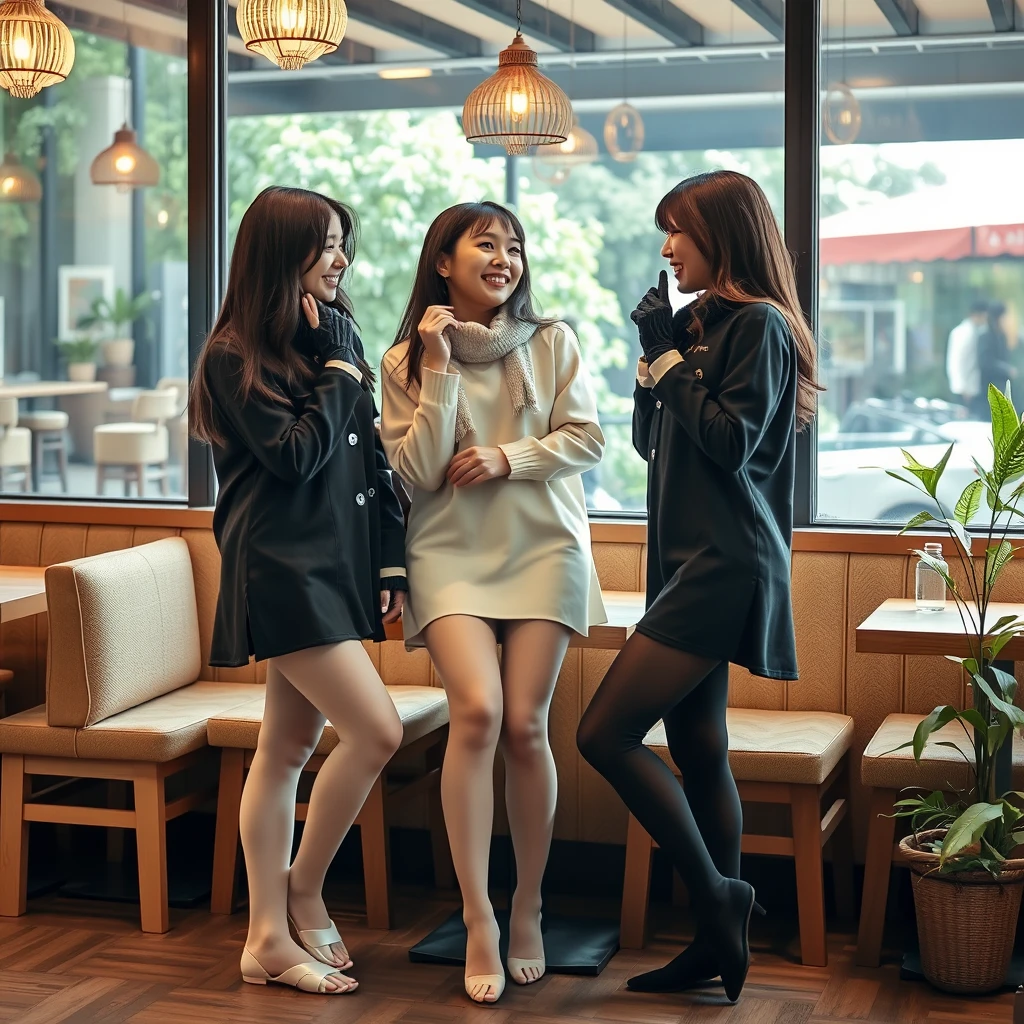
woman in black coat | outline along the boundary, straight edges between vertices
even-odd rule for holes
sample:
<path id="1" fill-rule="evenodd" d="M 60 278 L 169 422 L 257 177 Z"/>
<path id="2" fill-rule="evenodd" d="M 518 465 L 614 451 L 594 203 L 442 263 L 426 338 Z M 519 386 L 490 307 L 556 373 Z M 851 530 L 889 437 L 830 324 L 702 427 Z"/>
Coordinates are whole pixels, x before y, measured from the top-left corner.
<path id="1" fill-rule="evenodd" d="M 687 884 L 697 919 L 695 942 L 665 968 L 629 980 L 631 989 L 676 992 L 720 976 L 731 1001 L 738 997 L 749 965 L 748 922 L 755 905 L 753 888 L 739 879 L 742 809 L 729 767 L 726 722 L 729 662 L 743 665 L 756 675 L 795 680 L 797 673 L 790 589 L 790 567 L 796 431 L 814 415 L 815 344 L 800 311 L 792 268 L 769 204 L 755 181 L 723 170 L 682 181 L 659 205 L 656 221 L 668 236 L 661 253 L 670 261 L 679 291 L 701 296 L 673 316 L 665 271 L 634 312 L 643 351 L 635 394 L 634 445 L 649 465 L 647 611 L 606 675 L 579 725 L 578 744 L 585 758 L 611 782 L 633 814 L 671 858 Z M 684 780 L 684 788 L 642 739 L 659 720 L 664 720 L 669 748 Z"/>
<path id="2" fill-rule="evenodd" d="M 222 311 L 196 365 L 191 403 L 192 431 L 212 445 L 219 486 L 213 526 L 223 564 L 210 663 L 230 667 L 268 658 L 265 710 L 257 748 L 242 795 L 240 827 L 249 884 L 250 926 L 241 964 L 244 981 L 259 984 L 273 981 L 311 992 L 352 992 L 357 983 L 340 972 L 353 964 L 320 895 L 327 869 L 371 787 L 402 740 L 399 715 L 360 641 L 384 638 L 384 623 L 400 617 L 405 588 L 403 517 L 374 425 L 373 382 L 340 280 L 354 253 L 355 216 L 344 206 L 317 193 L 273 187 L 260 194 L 241 220 Z M 321 736 L 326 718 L 340 740 L 317 775 L 298 852 L 290 864 L 298 778 Z"/>

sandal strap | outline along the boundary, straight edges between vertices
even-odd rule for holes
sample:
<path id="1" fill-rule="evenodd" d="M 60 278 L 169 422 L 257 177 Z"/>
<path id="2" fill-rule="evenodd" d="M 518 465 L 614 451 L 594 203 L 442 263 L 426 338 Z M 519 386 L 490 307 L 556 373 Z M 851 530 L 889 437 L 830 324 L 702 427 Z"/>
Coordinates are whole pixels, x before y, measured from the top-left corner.
<path id="1" fill-rule="evenodd" d="M 337 968 L 317 962 L 307 962 L 291 968 L 272 980 L 278 983 L 296 988 L 301 991 L 323 994 L 326 990 L 325 980 L 334 974 L 343 979 L 345 978 Z"/>
<path id="2" fill-rule="evenodd" d="M 319 948 L 329 946 L 336 943 L 342 944 L 341 936 L 333 920 L 328 928 L 297 930 L 298 937 L 305 945 Z"/>

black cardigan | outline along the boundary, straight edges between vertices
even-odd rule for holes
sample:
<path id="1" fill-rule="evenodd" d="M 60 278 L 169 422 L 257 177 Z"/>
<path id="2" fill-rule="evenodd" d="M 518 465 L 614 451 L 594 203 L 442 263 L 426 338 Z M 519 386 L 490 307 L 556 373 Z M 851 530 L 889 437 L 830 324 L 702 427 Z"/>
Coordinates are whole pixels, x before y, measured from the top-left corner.
<path id="1" fill-rule="evenodd" d="M 770 303 L 730 304 L 710 304 L 699 344 L 690 332 L 691 306 L 679 311 L 672 320 L 677 349 L 655 361 L 649 379 L 636 383 L 633 428 L 634 447 L 648 462 L 648 532 L 647 611 L 637 631 L 671 646 L 741 664 L 758 676 L 797 679 L 790 578 L 796 436 L 797 369 L 795 343 L 785 318 Z"/>
<path id="2" fill-rule="evenodd" d="M 236 395 L 241 359 L 220 345 L 207 360 L 206 373 L 224 443 L 212 449 L 219 485 L 213 526 L 222 561 L 210 665 L 235 666 L 311 647 L 353 639 L 384 639 L 379 597 L 383 574 L 404 576 L 404 521 L 374 424 L 376 410 L 371 392 L 347 370 L 324 367 L 309 394 L 276 403 L 252 397 L 243 405 Z M 384 583 L 404 590 L 405 580 L 387 579 Z"/>

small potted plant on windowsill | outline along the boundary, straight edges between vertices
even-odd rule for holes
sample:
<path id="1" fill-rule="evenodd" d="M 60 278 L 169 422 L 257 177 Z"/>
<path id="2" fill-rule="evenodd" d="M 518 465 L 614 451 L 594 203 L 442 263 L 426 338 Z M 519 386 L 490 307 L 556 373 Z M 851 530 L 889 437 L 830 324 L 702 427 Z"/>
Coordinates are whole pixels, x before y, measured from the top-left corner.
<path id="1" fill-rule="evenodd" d="M 132 324 L 146 312 L 151 304 L 151 297 L 143 292 L 131 299 L 123 289 L 117 288 L 113 302 L 102 296 L 93 300 L 88 314 L 79 318 L 77 326 L 82 329 L 103 331 L 108 329 L 112 336 L 102 343 L 103 365 L 115 367 L 126 367 L 132 364 L 134 356 L 134 341 L 129 334 Z"/>
<path id="2" fill-rule="evenodd" d="M 1024 493 L 1024 424 L 1014 409 L 1008 384 L 1005 395 L 989 386 L 993 452 L 991 469 L 974 460 L 977 477 L 966 486 L 950 517 L 935 497 L 953 445 L 933 467 L 923 465 L 904 450 L 906 475 L 886 471 L 934 500 L 937 512 L 921 511 L 909 521 L 902 532 L 930 524 L 943 528 L 953 541 L 955 571 L 923 550 L 915 553 L 942 577 L 961 617 L 969 656 L 951 659 L 961 664 L 970 681 L 973 707 L 938 706 L 921 722 L 909 744 L 917 761 L 937 730 L 957 723 L 967 734 L 973 758 L 954 742 L 934 740 L 961 751 L 970 766 L 974 784 L 950 799 L 942 792 L 909 796 L 897 802 L 896 815 L 909 818 L 914 832 L 899 844 L 911 868 L 923 972 L 931 983 L 947 991 L 975 993 L 992 990 L 1004 984 L 1012 953 L 1024 879 L 1024 858 L 1014 857 L 1024 840 L 1024 794 L 997 786 L 997 764 L 1006 759 L 1015 731 L 1024 732 L 1024 712 L 1014 704 L 1017 686 L 1014 676 L 995 665 L 1006 643 L 1024 631 L 1024 622 L 1010 614 L 994 620 L 990 608 L 993 591 L 1003 571 L 1019 550 L 1007 537 L 1010 526 L 1024 517 L 1018 505 Z M 989 511 L 983 517 L 984 557 L 974 555 L 969 527 L 975 525 L 983 500 Z"/>
<path id="3" fill-rule="evenodd" d="M 68 379 L 77 382 L 91 382 L 96 380 L 96 356 L 98 349 L 98 343 L 90 338 L 77 338 L 79 339 L 60 340 L 56 343 L 67 366 Z"/>

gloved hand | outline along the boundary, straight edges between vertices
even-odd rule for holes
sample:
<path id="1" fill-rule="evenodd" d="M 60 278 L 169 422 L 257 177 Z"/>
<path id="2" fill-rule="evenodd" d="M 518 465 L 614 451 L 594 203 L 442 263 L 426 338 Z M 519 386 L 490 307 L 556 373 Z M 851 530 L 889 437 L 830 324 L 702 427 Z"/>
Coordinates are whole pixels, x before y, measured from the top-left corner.
<path id="1" fill-rule="evenodd" d="M 658 287 L 649 289 L 636 308 L 630 315 L 633 322 L 637 325 L 645 359 L 649 366 L 660 356 L 674 348 L 672 310 L 668 295 L 668 281 L 666 271 L 662 270 L 659 277 Z"/>
<path id="2" fill-rule="evenodd" d="M 316 358 L 322 366 L 329 360 L 336 359 L 355 365 L 359 365 L 359 351 L 361 346 L 352 320 L 334 308 L 318 302 L 307 294 L 302 299 L 303 317 L 296 340 L 297 347 L 306 355 Z"/>

